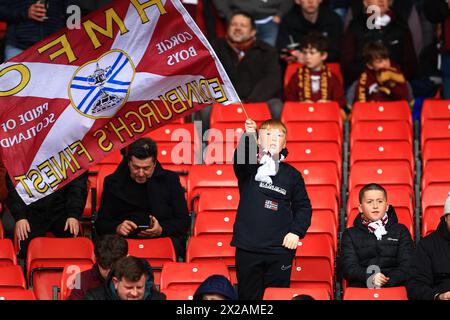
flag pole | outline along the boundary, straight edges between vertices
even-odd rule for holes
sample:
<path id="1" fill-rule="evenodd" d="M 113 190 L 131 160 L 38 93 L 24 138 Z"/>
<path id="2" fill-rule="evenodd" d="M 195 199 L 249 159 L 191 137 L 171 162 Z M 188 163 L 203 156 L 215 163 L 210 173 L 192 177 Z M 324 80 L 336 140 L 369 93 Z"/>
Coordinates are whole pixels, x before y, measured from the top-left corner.
<path id="1" fill-rule="evenodd" d="M 239 103 L 243 110 L 246 117 L 246 119 L 250 119 L 250 117 L 249 117 L 247 112 L 242 102 L 240 100 Z"/>

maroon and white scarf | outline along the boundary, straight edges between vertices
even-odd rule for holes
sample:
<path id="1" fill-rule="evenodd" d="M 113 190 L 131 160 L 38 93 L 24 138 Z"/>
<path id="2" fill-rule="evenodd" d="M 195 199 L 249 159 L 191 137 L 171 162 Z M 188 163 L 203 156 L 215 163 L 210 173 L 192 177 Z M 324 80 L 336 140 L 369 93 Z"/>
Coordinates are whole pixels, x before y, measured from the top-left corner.
<path id="1" fill-rule="evenodd" d="M 383 235 L 386 235 L 387 233 L 385 226 L 388 222 L 388 216 L 386 212 L 384 216 L 384 217 L 377 221 L 372 222 L 372 221 L 366 219 L 363 214 L 361 214 L 362 224 L 366 227 L 368 228 L 369 232 L 374 234 L 376 236 L 377 240 L 381 240 Z"/>

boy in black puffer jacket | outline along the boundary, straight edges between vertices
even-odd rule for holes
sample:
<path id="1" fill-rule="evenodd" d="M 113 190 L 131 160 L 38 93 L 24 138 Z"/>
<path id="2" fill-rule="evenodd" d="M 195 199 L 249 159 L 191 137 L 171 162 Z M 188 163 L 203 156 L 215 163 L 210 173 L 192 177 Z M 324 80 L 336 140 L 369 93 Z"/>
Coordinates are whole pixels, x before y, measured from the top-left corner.
<path id="1" fill-rule="evenodd" d="M 410 233 L 404 225 L 399 223 L 394 208 L 388 205 L 386 191 L 382 186 L 372 183 L 363 187 L 359 193 L 360 209 L 361 214 L 354 219 L 354 226 L 344 231 L 341 244 L 340 271 L 350 287 L 384 287 L 403 286 L 409 277 L 409 264 L 413 248 L 413 244 Z"/>

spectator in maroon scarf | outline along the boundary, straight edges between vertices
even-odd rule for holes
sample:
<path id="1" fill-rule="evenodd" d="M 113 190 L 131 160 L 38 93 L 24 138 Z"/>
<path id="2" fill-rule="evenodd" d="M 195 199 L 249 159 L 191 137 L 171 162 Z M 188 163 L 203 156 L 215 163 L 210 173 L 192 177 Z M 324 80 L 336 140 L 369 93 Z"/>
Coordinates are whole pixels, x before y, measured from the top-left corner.
<path id="1" fill-rule="evenodd" d="M 95 247 L 94 251 L 96 259 L 96 264 L 93 265 L 92 269 L 85 271 L 80 274 L 80 287 L 72 290 L 68 300 L 83 300 L 88 290 L 98 287 L 104 284 L 110 270 L 114 263 L 122 258 L 127 256 L 128 252 L 128 243 L 124 238 L 116 234 L 100 236 L 95 243 Z"/>

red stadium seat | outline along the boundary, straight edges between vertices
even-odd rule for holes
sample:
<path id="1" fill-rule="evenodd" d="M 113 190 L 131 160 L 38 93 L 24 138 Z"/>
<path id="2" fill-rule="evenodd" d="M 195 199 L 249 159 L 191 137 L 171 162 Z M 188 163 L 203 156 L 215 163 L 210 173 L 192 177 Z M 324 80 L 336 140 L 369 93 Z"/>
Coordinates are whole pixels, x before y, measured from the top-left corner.
<path id="1" fill-rule="evenodd" d="M 304 163 L 302 162 L 289 163 L 295 168 L 300 171 L 306 184 L 308 193 L 310 192 L 321 191 L 324 193 L 330 194 L 330 192 L 335 195 L 335 199 L 340 199 L 340 178 L 336 169 L 336 165 L 334 164 L 330 165 L 326 163 L 318 162 L 317 163 L 313 162 Z"/>
<path id="2" fill-rule="evenodd" d="M 162 237 L 164 238 L 146 239 L 127 239 L 128 244 L 129 248 L 128 251 L 129 255 L 145 259 L 149 262 L 153 270 L 154 274 L 155 284 L 159 286 L 160 280 L 161 271 L 165 263 L 170 262 L 176 262 L 176 253 L 171 240 L 169 237 Z"/>
<path id="3" fill-rule="evenodd" d="M 300 66 L 302 66 L 302 64 L 298 63 L 290 63 L 289 65 L 288 63 L 284 76 L 284 88 L 286 88 L 289 82 L 292 77 L 297 71 Z M 340 64 L 338 63 L 326 63 L 332 73 L 340 80 L 341 84 L 343 84 L 343 76 L 341 70 Z"/>
<path id="4" fill-rule="evenodd" d="M 338 228 L 336 223 L 334 217 L 318 212 L 313 209 L 313 211 L 310 228 L 308 228 L 307 235 L 322 235 L 328 237 L 335 253 L 337 250 L 337 230 Z"/>
<path id="5" fill-rule="evenodd" d="M 80 264 L 76 265 L 66 265 L 62 273 L 60 287 L 60 300 L 66 300 L 70 295 L 73 289 L 80 286 L 80 273 L 91 269 L 94 264 Z"/>
<path id="6" fill-rule="evenodd" d="M 3 225 L 0 219 L 0 239 L 3 239 L 4 237 L 4 232 Z M 1 204 L 0 206 L 1 208 Z"/>
<path id="7" fill-rule="evenodd" d="M 193 300 L 193 297 L 196 290 L 196 288 L 189 288 L 185 289 L 167 289 L 160 291 L 165 294 L 167 300 Z"/>
<path id="8" fill-rule="evenodd" d="M 193 236 L 216 235 L 231 235 L 233 232 L 233 225 L 235 221 L 236 216 L 236 212 L 219 211 L 217 212 L 201 212 L 196 216 L 193 231 Z"/>
<path id="9" fill-rule="evenodd" d="M 235 247 L 230 246 L 232 235 L 207 235 L 209 236 L 197 237 L 191 237 L 187 247 L 186 262 L 203 262 L 207 263 L 217 261 L 223 261 L 228 267 L 233 284 L 237 283 L 235 268 Z"/>
<path id="10" fill-rule="evenodd" d="M 43 238 L 39 237 L 31 240 L 27 253 L 26 263 L 27 277 L 29 280 L 29 286 L 33 289 L 36 296 L 39 300 L 50 300 L 55 296 L 51 293 L 54 287 L 59 287 L 61 279 L 61 275 L 63 270 L 66 265 L 88 264 L 93 264 L 95 259 L 92 242 L 87 238 Z"/>
<path id="11" fill-rule="evenodd" d="M 300 240 L 295 256 L 291 274 L 291 288 L 299 288 L 304 289 L 315 288 L 319 288 L 327 291 L 332 298 L 333 294 L 334 262 L 334 255 L 332 247 L 327 238 L 323 238 L 321 242 L 317 237 L 311 237 L 307 235 L 305 238 Z"/>
<path id="12" fill-rule="evenodd" d="M 213 127 L 217 123 L 223 123 L 227 122 L 238 123 L 244 123 L 247 118 L 241 104 L 231 104 L 226 106 L 218 104 L 213 105 L 210 117 L 210 126 Z M 243 105 L 249 117 L 255 121 L 258 125 L 262 122 L 266 120 L 271 119 L 271 115 L 268 106 L 264 101 L 260 103 L 244 103 Z"/>
<path id="13" fill-rule="evenodd" d="M 220 261 L 212 261 L 208 262 L 183 263 L 175 262 L 167 262 L 164 266 L 161 275 L 161 291 L 168 289 L 184 290 L 186 289 L 195 290 L 205 279 L 211 275 L 217 274 L 225 276 L 229 280 L 231 281 L 229 272 L 225 263 Z"/>
<path id="14" fill-rule="evenodd" d="M 356 102 L 353 107 L 351 117 L 351 126 L 353 127 L 354 124 L 361 121 L 369 121 L 374 122 L 383 123 L 391 121 L 395 121 L 406 122 L 411 129 L 412 127 L 412 120 L 411 111 L 407 101 L 392 101 L 388 102 L 382 101 L 384 102 Z"/>
<path id="15" fill-rule="evenodd" d="M 432 162 L 427 164 L 426 170 L 423 174 L 422 179 L 422 190 L 425 190 L 428 186 L 433 185 L 446 185 L 450 184 L 450 161 L 442 161 L 440 162 Z"/>
<path id="16" fill-rule="evenodd" d="M 166 168 L 166 165 L 176 165 L 176 171 L 185 171 L 191 166 L 189 165 L 200 163 L 201 159 L 200 154 L 201 149 L 194 149 L 194 145 L 190 143 L 186 142 L 158 142 L 158 153 L 157 157 L 162 166 Z M 198 150 L 199 155 L 197 160 L 195 154 L 196 150 Z"/>
<path id="17" fill-rule="evenodd" d="M 306 289 L 298 288 L 276 288 L 270 287 L 265 289 L 263 300 L 292 300 L 295 296 L 302 295 L 308 295 L 314 298 L 314 300 L 330 300 L 330 296 L 328 291 L 323 289 L 313 288 L 304 288 Z"/>
<path id="18" fill-rule="evenodd" d="M 0 290 L 26 290 L 26 284 L 22 268 L 17 265 L 8 266 L 0 267 Z"/>
<path id="19" fill-rule="evenodd" d="M 235 122 L 237 123 L 229 122 L 225 122 L 223 123 L 216 123 L 209 129 L 207 138 L 208 144 L 213 143 L 224 143 L 222 142 L 230 143 L 234 143 L 238 142 L 243 133 L 245 129 L 244 122 Z"/>
<path id="20" fill-rule="evenodd" d="M 179 124 L 170 123 L 151 131 L 144 136 L 149 137 L 159 144 L 161 142 L 181 142 L 194 144 L 198 145 L 201 140 L 193 122 L 191 123 Z"/>
<path id="21" fill-rule="evenodd" d="M 354 164 L 350 169 L 349 182 L 349 191 L 357 187 L 361 187 L 368 183 L 377 183 L 385 187 L 391 186 L 391 190 L 397 189 L 409 192 L 412 196 L 413 192 L 413 178 L 409 166 L 398 163 L 366 163 L 363 162 Z"/>
<path id="22" fill-rule="evenodd" d="M 431 140 L 427 141 L 427 147 L 423 149 L 422 155 L 423 165 L 423 172 L 425 172 L 426 168 L 429 163 L 440 162 L 438 163 L 446 162 L 450 162 L 450 139 L 446 140 Z"/>
<path id="23" fill-rule="evenodd" d="M 31 290 L 4 290 L 0 289 L 0 300 L 36 300 L 36 298 L 33 291 Z"/>
<path id="24" fill-rule="evenodd" d="M 338 225 L 339 207 L 335 197 L 331 194 L 325 192 L 319 188 L 311 189 L 307 187 L 308 196 L 309 196 L 313 210 L 313 214 L 317 216 L 321 216 L 328 217 L 332 218 L 336 226 Z"/>
<path id="25" fill-rule="evenodd" d="M 423 102 L 421 114 L 421 125 L 425 124 L 429 120 L 439 120 L 450 119 L 450 100 L 436 100 L 428 99 Z"/>
<path id="26" fill-rule="evenodd" d="M 340 178 L 342 169 L 341 165 L 342 161 L 341 150 L 336 144 L 332 143 L 291 143 L 287 146 L 290 153 L 286 159 L 286 162 L 292 165 L 295 163 L 299 163 L 310 164 L 314 163 L 327 164 L 334 164 L 338 175 Z"/>
<path id="27" fill-rule="evenodd" d="M 287 122 L 286 125 L 288 134 L 287 135 L 287 141 L 289 146 L 289 142 L 330 142 L 338 144 L 338 146 L 342 147 L 342 131 L 335 125 L 331 123 L 323 122 L 324 123 L 318 122 L 307 123 L 305 122 Z"/>
<path id="28" fill-rule="evenodd" d="M 443 214 L 444 204 L 447 198 L 450 191 L 450 182 L 446 185 L 433 185 L 429 186 L 423 190 L 422 195 L 422 236 L 425 236 L 436 230 L 437 227 Z"/>
<path id="29" fill-rule="evenodd" d="M 240 195 L 239 194 L 239 190 L 236 188 L 226 188 L 224 189 L 216 189 L 200 190 L 198 194 L 198 205 L 194 210 L 198 213 L 209 213 L 224 212 L 228 213 L 231 212 L 235 213 L 238 207 Z"/>
<path id="30" fill-rule="evenodd" d="M 407 142 L 397 141 L 393 142 L 389 141 L 370 142 L 356 142 L 351 149 L 350 156 L 350 167 L 361 162 L 374 162 L 379 163 L 384 161 L 404 163 L 410 167 L 412 174 L 414 171 L 414 162 L 412 145 Z"/>
<path id="31" fill-rule="evenodd" d="M 9 239 L 0 239 L 0 267 L 15 265 L 17 265 L 17 260 L 16 253 L 11 240 Z"/>
<path id="32" fill-rule="evenodd" d="M 188 177 L 188 199 L 191 199 L 197 195 L 205 190 L 217 189 L 234 188 L 237 190 L 237 182 L 232 165 L 193 165 Z"/>
<path id="33" fill-rule="evenodd" d="M 408 300 L 407 296 L 406 287 L 394 287 L 374 289 L 366 288 L 361 288 L 347 287 L 344 292 L 343 300 Z"/>
<path id="34" fill-rule="evenodd" d="M 102 160 L 97 164 L 93 166 L 92 165 L 89 169 L 90 172 L 95 173 L 99 171 L 101 166 L 104 165 L 115 165 L 117 166 L 123 159 L 123 157 L 120 151 L 121 150 L 117 151 L 116 151 L 110 154 Z"/>
<path id="35" fill-rule="evenodd" d="M 430 141 L 436 141 L 434 140 L 443 141 L 450 140 L 450 119 L 446 120 L 430 120 L 423 124 L 422 127 L 421 138 L 421 142 L 422 152 L 426 151 L 427 146 Z"/>
<path id="36" fill-rule="evenodd" d="M 308 123 L 317 122 L 326 122 L 333 123 L 338 126 L 338 130 L 342 130 L 343 125 L 339 107 L 338 103 L 334 102 L 315 103 L 297 102 L 285 102 L 283 108 L 281 116 L 281 120 L 286 124 L 290 122 L 304 122 Z"/>
<path id="37" fill-rule="evenodd" d="M 399 122 L 395 121 L 389 122 L 369 122 L 361 121 L 363 122 L 358 122 L 352 125 L 350 135 L 350 149 L 352 149 L 355 142 L 358 141 L 402 141 L 407 142 L 412 145 L 413 141 L 413 137 L 411 129 L 409 125 L 405 122 Z"/>

